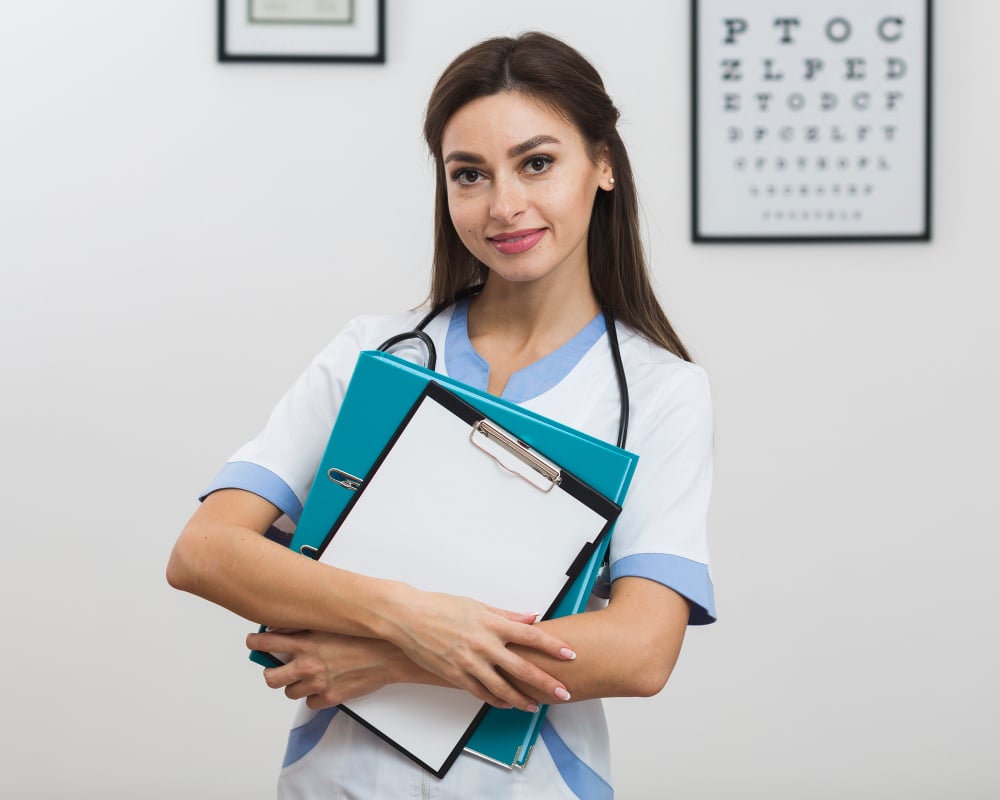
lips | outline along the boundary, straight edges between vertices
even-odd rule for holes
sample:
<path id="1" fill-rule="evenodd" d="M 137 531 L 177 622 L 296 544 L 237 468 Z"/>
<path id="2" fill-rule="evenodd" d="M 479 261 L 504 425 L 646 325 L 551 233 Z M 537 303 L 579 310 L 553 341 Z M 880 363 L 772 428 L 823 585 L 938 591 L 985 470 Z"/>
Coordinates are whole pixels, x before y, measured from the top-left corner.
<path id="1" fill-rule="evenodd" d="M 487 237 L 489 241 L 496 250 L 505 255 L 513 255 L 525 252 L 535 246 L 544 236 L 547 229 L 541 228 L 539 229 L 526 229 Z"/>

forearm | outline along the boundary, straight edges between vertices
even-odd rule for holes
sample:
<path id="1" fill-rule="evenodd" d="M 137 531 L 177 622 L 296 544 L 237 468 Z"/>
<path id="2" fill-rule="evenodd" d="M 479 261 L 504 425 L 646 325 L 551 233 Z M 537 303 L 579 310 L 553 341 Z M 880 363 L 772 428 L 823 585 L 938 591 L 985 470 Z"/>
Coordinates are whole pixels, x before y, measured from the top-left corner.
<path id="1" fill-rule="evenodd" d="M 668 588 L 641 578 L 626 578 L 615 582 L 611 602 L 605 609 L 546 621 L 539 624 L 547 632 L 573 643 L 577 658 L 572 661 L 559 661 L 512 646 L 515 651 L 564 683 L 573 701 L 616 696 L 651 696 L 660 691 L 668 680 L 680 651 L 689 615 L 689 607 L 686 600 Z M 525 694 L 542 703 L 552 702 L 528 687 L 513 681 Z"/>
<path id="2" fill-rule="evenodd" d="M 384 638 L 389 635 L 387 619 L 408 587 L 340 570 L 304 557 L 272 542 L 261 535 L 277 515 L 265 501 L 247 503 L 247 498 L 237 498 L 242 502 L 240 514 L 232 514 L 233 499 L 221 492 L 209 497 L 183 531 L 173 551 L 167 573 L 169 582 L 175 587 L 205 598 L 250 620 L 281 628 L 306 629 Z"/>
<path id="3" fill-rule="evenodd" d="M 530 624 L 532 615 L 491 608 L 472 599 L 418 590 L 404 583 L 358 575 L 302 557 L 265 539 L 263 535 L 280 513 L 271 503 L 242 490 L 223 490 L 208 496 L 179 537 L 167 570 L 168 581 L 177 588 L 194 593 L 251 620 L 277 628 L 310 631 L 382 640 L 398 648 L 421 670 L 430 672 L 490 703 L 526 706 L 533 702 L 504 679 L 504 674 L 532 684 L 550 699 L 563 689 L 560 683 L 506 646 L 512 642 L 557 657 L 572 657 L 567 644 Z"/>

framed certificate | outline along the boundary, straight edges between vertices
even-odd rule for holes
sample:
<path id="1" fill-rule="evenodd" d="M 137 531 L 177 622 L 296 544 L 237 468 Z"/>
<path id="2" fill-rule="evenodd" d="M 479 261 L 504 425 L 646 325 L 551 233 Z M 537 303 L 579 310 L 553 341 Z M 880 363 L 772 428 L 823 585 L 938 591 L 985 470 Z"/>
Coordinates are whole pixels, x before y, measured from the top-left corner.
<path id="1" fill-rule="evenodd" d="M 384 0 L 218 0 L 218 60 L 222 62 L 254 61 L 259 62 L 329 62 L 384 63 Z"/>
<path id="2" fill-rule="evenodd" d="M 931 0 L 702 0 L 692 0 L 692 237 L 695 242 L 732 241 L 930 240 L 931 202 Z"/>

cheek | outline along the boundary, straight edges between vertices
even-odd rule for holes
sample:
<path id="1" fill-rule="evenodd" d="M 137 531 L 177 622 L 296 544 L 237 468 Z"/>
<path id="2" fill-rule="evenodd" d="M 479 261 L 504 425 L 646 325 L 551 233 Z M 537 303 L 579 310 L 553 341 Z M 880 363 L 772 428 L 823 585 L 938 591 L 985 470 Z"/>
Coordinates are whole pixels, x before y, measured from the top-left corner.
<path id="1" fill-rule="evenodd" d="M 546 198 L 545 202 L 548 209 L 562 220 L 563 224 L 576 224 L 589 225 L 595 193 L 587 185 L 576 185 L 571 187 L 562 187 L 558 192 L 554 192 Z"/>
<path id="2" fill-rule="evenodd" d="M 454 227 L 460 236 L 465 236 L 473 233 L 476 226 L 475 219 L 468 204 L 459 202 L 449 202 L 449 215 Z"/>

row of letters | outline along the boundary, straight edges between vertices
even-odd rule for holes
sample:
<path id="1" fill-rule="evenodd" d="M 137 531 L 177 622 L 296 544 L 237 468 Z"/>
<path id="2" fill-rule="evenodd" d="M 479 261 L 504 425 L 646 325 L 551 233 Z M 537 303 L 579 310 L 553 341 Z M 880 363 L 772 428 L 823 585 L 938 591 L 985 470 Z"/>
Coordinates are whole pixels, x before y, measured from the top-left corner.
<path id="1" fill-rule="evenodd" d="M 754 197 L 771 197 L 784 196 L 789 197 L 793 196 L 806 197 L 811 195 L 822 196 L 827 196 L 827 187 L 821 185 L 814 187 L 803 185 L 796 187 L 792 185 L 787 185 L 780 187 L 773 185 L 762 187 L 751 185 L 748 189 L 749 194 Z M 829 188 L 829 195 L 840 197 L 846 196 L 855 198 L 873 194 L 874 188 L 870 183 L 859 187 L 856 183 L 845 186 L 836 184 Z"/>
<path id="2" fill-rule="evenodd" d="M 834 92 L 825 91 L 818 93 L 791 92 L 780 96 L 770 92 L 755 92 L 751 93 L 727 92 L 722 94 L 722 110 L 726 112 L 742 112 L 747 105 L 754 112 L 767 113 L 776 109 L 785 108 L 793 112 L 798 112 L 811 110 L 834 111 L 842 102 L 842 96 Z M 901 91 L 890 91 L 874 93 L 866 91 L 861 91 L 844 96 L 848 105 L 857 111 L 865 112 L 870 110 L 895 111 L 900 108 L 904 95 Z"/>
<path id="3" fill-rule="evenodd" d="M 874 28 L 879 39 L 888 44 L 896 43 L 903 38 L 905 21 L 903 17 L 887 16 L 876 21 Z M 842 44 L 852 38 L 854 27 L 849 19 L 842 17 L 835 17 L 828 20 L 823 26 L 824 35 L 831 43 Z M 784 45 L 795 44 L 795 34 L 802 29 L 802 20 L 796 17 L 777 17 L 772 20 L 772 29 L 777 29 L 777 43 Z M 751 32 L 751 26 L 746 18 L 732 17 L 721 20 L 725 30 L 724 45 L 738 45 L 740 39 Z"/>
<path id="4" fill-rule="evenodd" d="M 787 126 L 772 128 L 764 126 L 729 126 L 726 130 L 726 140 L 731 143 L 750 141 L 757 144 L 778 141 L 786 143 L 797 142 L 815 143 L 872 142 L 892 142 L 896 140 L 898 129 L 896 125 L 884 125 L 876 126 L 862 125 L 854 127 L 808 125 L 803 127 Z"/>
<path id="5" fill-rule="evenodd" d="M 865 81 L 872 75 L 889 80 L 900 80 L 906 75 L 908 67 L 905 59 L 894 56 L 884 58 L 884 71 L 878 70 L 873 73 L 869 71 L 868 59 L 861 57 L 848 57 L 843 60 L 843 71 L 840 76 L 846 81 Z M 747 77 L 744 59 L 728 58 L 720 61 L 721 81 L 732 82 L 742 81 Z M 759 79 L 768 82 L 776 82 L 784 80 L 789 69 L 787 65 L 781 66 L 774 58 L 762 58 Z M 812 81 L 825 72 L 827 64 L 823 59 L 811 57 L 801 59 L 801 80 Z M 798 71 L 791 74 L 793 79 L 798 76 Z"/>
<path id="6" fill-rule="evenodd" d="M 826 171 L 832 169 L 840 171 L 849 170 L 863 171 L 873 168 L 880 170 L 890 170 L 890 160 L 884 155 L 878 156 L 859 156 L 855 157 L 841 156 L 826 156 L 810 157 L 806 156 L 788 157 L 783 156 L 771 157 L 757 156 L 736 158 L 732 164 L 737 171 L 745 171 L 752 168 L 756 171 L 772 171 L 783 172 L 794 167 L 801 171 L 807 170 Z"/>
<path id="7" fill-rule="evenodd" d="M 779 221 L 787 218 L 791 220 L 800 219 L 804 221 L 813 220 L 817 221 L 838 219 L 847 220 L 850 216 L 855 220 L 861 220 L 863 215 L 861 211 L 856 209 L 851 212 L 844 210 L 837 211 L 831 210 L 818 210 L 811 212 L 807 210 L 791 210 L 786 213 L 782 210 L 773 211 L 765 209 L 761 213 L 761 218 L 767 220 L 772 218 Z"/>

